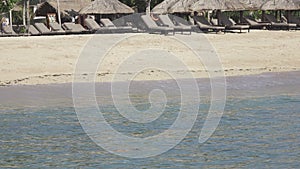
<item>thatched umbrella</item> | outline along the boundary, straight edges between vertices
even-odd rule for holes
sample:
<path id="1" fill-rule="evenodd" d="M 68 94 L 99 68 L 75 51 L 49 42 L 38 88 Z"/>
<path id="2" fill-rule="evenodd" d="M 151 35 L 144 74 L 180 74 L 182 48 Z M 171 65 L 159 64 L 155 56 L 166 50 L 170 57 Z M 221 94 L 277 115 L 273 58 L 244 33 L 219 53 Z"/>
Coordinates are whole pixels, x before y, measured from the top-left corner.
<path id="1" fill-rule="evenodd" d="M 265 2 L 261 5 L 261 10 L 299 10 L 300 8 L 300 0 L 269 0 Z"/>
<path id="2" fill-rule="evenodd" d="M 262 4 L 264 1 L 260 0 L 240 0 L 240 2 L 244 3 L 246 7 L 246 10 L 260 10 L 260 8 Z"/>
<path id="3" fill-rule="evenodd" d="M 162 14 L 169 13 L 169 9 L 175 4 L 179 1 L 177 0 L 164 0 L 164 1 L 155 6 L 151 11 L 153 13 L 157 13 Z"/>
<path id="4" fill-rule="evenodd" d="M 91 1 L 92 0 L 59 0 L 59 7 L 61 12 L 65 15 L 69 15 L 69 13 L 78 13 L 80 9 L 88 5 Z M 58 8 L 57 0 L 49 0 L 39 5 L 35 13 L 36 13 L 37 16 L 46 16 L 48 12 L 49 13 L 57 13 L 57 6 Z"/>
<path id="5" fill-rule="evenodd" d="M 134 11 L 133 9 L 117 0 L 95 0 L 85 7 L 81 9 L 79 13 L 82 14 L 129 14 L 134 13 Z"/>
<path id="6" fill-rule="evenodd" d="M 220 10 L 225 9 L 225 1 L 223 0 L 200 0 L 198 1 L 191 6 L 191 10 L 195 11 L 208 10 Z"/>
<path id="7" fill-rule="evenodd" d="M 262 5 L 256 5 L 262 0 L 166 0 L 156 6 L 155 7 L 152 11 L 152 12 L 157 13 L 189 13 L 193 11 L 210 10 L 224 10 L 231 11 L 252 10 L 257 10 Z"/>
<path id="8" fill-rule="evenodd" d="M 194 3 L 191 7 L 191 10 L 195 11 L 208 10 L 220 10 L 233 11 L 237 11 L 246 10 L 249 8 L 253 8 L 249 2 L 249 0 L 198 0 L 198 1 Z"/>
<path id="9" fill-rule="evenodd" d="M 177 1 L 177 3 L 176 3 L 169 8 L 168 12 L 171 13 L 188 13 L 192 12 L 190 8 L 193 4 L 197 2 L 199 0 L 179 0 L 181 1 Z"/>
<path id="10" fill-rule="evenodd" d="M 225 0 L 225 4 L 226 8 L 225 10 L 232 11 L 242 11 L 250 9 L 248 8 L 252 8 L 252 7 L 249 3 L 248 1 L 240 0 Z"/>

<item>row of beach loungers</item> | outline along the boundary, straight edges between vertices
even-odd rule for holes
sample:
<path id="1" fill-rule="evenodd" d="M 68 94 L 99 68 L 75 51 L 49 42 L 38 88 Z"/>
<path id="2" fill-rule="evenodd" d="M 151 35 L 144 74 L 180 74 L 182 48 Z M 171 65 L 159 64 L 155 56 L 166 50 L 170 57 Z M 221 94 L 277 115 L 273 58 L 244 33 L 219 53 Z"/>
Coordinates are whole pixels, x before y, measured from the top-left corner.
<path id="1" fill-rule="evenodd" d="M 283 18 L 287 21 L 285 22 L 278 22 L 276 18 L 272 15 L 267 14 L 266 13 L 265 18 L 268 21 L 266 22 L 258 22 L 253 19 L 248 17 L 244 17 L 244 20 L 249 24 L 251 28 L 255 28 L 262 29 L 260 28 L 273 29 L 280 29 L 280 30 L 284 29 L 288 30 L 295 29 L 300 26 L 300 19 L 295 18 L 297 17 L 289 16 L 290 19 L 289 19 L 291 23 L 288 23 L 286 18 L 284 15 Z M 293 19 L 294 21 L 291 20 Z"/>
<path id="2" fill-rule="evenodd" d="M 61 26 L 57 23 L 51 23 L 49 24 L 51 29 L 50 29 L 43 23 L 35 23 L 34 25 L 30 25 L 28 29 L 28 33 L 19 33 L 21 34 L 14 33 L 16 32 L 9 27 L 11 26 L 5 26 L 2 33 L 0 33 L 0 36 L 11 36 L 30 35 L 34 36 L 39 35 L 54 35 L 73 34 L 77 34 L 88 33 L 91 31 L 86 30 L 82 25 L 73 23 L 65 23 Z"/>
<path id="3" fill-rule="evenodd" d="M 297 29 L 300 25 L 300 19 L 292 16 L 287 17 L 291 23 L 283 22 L 278 22 L 276 18 L 272 15 L 265 15 L 266 22 L 258 22 L 251 18 L 247 17 L 242 18 L 248 24 L 238 24 L 232 19 L 223 14 L 221 14 L 219 18 L 219 22 L 215 20 L 208 21 L 205 17 L 201 16 L 197 16 L 189 20 L 194 20 L 195 25 L 190 24 L 181 18 L 167 15 L 158 15 L 157 21 L 154 21 L 150 16 L 146 15 L 141 15 L 139 19 L 143 22 L 142 27 L 133 24 L 132 26 L 116 26 L 111 20 L 104 18 L 100 20 L 101 24 L 100 25 L 93 19 L 88 18 L 84 20 L 85 27 L 79 24 L 71 23 L 63 23 L 62 26 L 55 22 L 49 24 L 50 29 L 43 23 L 37 23 L 29 26 L 27 35 L 55 35 L 72 34 L 95 33 L 122 33 L 141 32 L 158 33 L 168 35 L 166 34 L 172 33 L 173 35 L 177 32 L 183 33 L 186 32 L 190 34 L 192 31 L 217 32 L 224 32 L 233 30 L 237 30 L 241 33 L 244 29 L 248 32 L 252 29 L 287 29 L 285 30 Z M 18 36 L 23 34 L 18 34 L 13 31 L 9 26 L 4 27 L 0 36 Z"/>
<path id="4" fill-rule="evenodd" d="M 202 31 L 208 31 L 210 30 L 215 31 L 236 30 L 240 30 L 241 33 L 243 29 L 244 30 L 248 30 L 248 32 L 252 29 L 270 29 L 289 30 L 295 30 L 300 27 L 300 17 L 299 19 L 295 17 L 291 16 L 289 16 L 289 21 L 292 23 L 282 22 L 278 22 L 275 16 L 267 14 L 265 16 L 266 22 L 259 22 L 254 19 L 249 17 L 245 17 L 243 18 L 246 24 L 236 24 L 234 20 L 230 18 L 223 14 L 220 15 L 220 20 L 221 26 L 219 26 L 216 20 L 212 20 L 212 22 L 209 22 L 205 17 L 199 16 L 195 17 L 194 19 L 197 24 Z M 286 17 L 282 17 L 287 21 Z"/>

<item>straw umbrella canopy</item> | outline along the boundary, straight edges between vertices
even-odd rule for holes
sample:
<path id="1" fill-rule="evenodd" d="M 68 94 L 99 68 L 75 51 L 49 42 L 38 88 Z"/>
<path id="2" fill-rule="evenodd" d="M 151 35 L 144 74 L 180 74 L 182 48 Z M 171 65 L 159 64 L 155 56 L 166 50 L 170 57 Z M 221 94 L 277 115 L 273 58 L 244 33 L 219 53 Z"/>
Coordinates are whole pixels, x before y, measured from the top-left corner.
<path id="1" fill-rule="evenodd" d="M 221 10 L 225 9 L 225 1 L 223 0 L 200 0 L 198 1 L 191 6 L 191 10 L 195 11 L 208 10 Z"/>
<path id="2" fill-rule="evenodd" d="M 199 0 L 181 0 L 179 1 L 178 1 L 169 8 L 168 12 L 171 13 L 188 13 L 192 12 L 190 8 L 193 4 L 197 2 Z"/>
<path id="3" fill-rule="evenodd" d="M 246 10 L 260 10 L 260 8 L 262 4 L 264 1 L 262 0 L 238 0 L 245 5 Z"/>
<path id="4" fill-rule="evenodd" d="M 69 15 L 73 13 L 78 13 L 80 9 L 84 7 L 90 3 L 92 1 L 88 0 L 59 0 L 59 4 L 60 10 L 63 15 Z M 38 5 L 38 7 L 35 13 L 36 13 L 37 16 L 46 16 L 48 12 L 49 13 L 57 13 L 57 6 L 58 8 L 57 0 L 49 0 L 45 2 Z"/>
<path id="5" fill-rule="evenodd" d="M 261 10 L 299 10 L 300 8 L 300 0 L 269 0 L 265 2 L 261 5 Z"/>
<path id="6" fill-rule="evenodd" d="M 163 1 L 154 7 L 151 11 L 153 13 L 158 13 L 160 14 L 169 13 L 169 9 L 175 4 L 179 1 L 177 0 L 165 0 Z"/>
<path id="7" fill-rule="evenodd" d="M 226 9 L 224 10 L 235 11 L 241 11 L 246 10 L 250 7 L 249 6 L 248 2 L 246 2 L 242 0 L 226 0 L 225 3 Z"/>
<path id="8" fill-rule="evenodd" d="M 117 0 L 95 0 L 85 7 L 81 9 L 79 13 L 82 14 L 129 14 L 134 13 L 134 11 L 133 9 Z"/>
<path id="9" fill-rule="evenodd" d="M 249 0 L 198 0 L 191 6 L 191 10 L 195 11 L 208 10 L 218 10 L 235 11 L 239 11 L 246 10 L 250 8 L 253 8 L 248 1 Z"/>

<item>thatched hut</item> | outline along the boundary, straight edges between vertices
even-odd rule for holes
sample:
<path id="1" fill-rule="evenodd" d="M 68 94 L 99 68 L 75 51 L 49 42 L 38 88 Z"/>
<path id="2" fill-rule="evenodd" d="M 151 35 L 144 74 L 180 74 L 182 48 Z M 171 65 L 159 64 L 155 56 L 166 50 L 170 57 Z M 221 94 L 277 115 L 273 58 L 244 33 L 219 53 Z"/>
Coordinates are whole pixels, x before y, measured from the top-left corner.
<path id="1" fill-rule="evenodd" d="M 86 16 L 87 15 L 94 15 L 96 18 L 96 20 L 100 20 L 100 18 L 104 18 L 103 17 L 112 19 L 113 20 L 121 16 L 134 13 L 134 10 L 130 7 L 125 4 L 124 4 L 117 0 L 96 0 L 92 2 L 91 2 L 86 6 L 79 11 L 80 15 Z"/>
<path id="2" fill-rule="evenodd" d="M 177 3 L 176 3 L 170 7 L 168 11 L 170 12 L 168 13 L 190 13 L 192 12 L 190 8 L 194 3 L 198 1 L 199 0 L 179 0 L 181 1 L 177 1 Z"/>
<path id="3" fill-rule="evenodd" d="M 250 9 L 255 8 L 253 4 L 251 4 L 251 1 L 247 0 L 198 0 L 198 1 L 194 3 L 191 7 L 191 10 L 195 11 L 208 10 L 216 10 L 233 11 L 239 11 L 246 10 Z"/>
<path id="4" fill-rule="evenodd" d="M 78 15 L 79 11 L 84 7 L 90 4 L 91 0 L 59 0 L 59 6 L 62 17 L 65 17 Z M 35 12 L 36 16 L 46 16 L 50 13 L 55 13 L 57 14 L 58 7 L 57 0 L 49 0 L 45 2 L 40 4 Z"/>
<path id="5" fill-rule="evenodd" d="M 269 0 L 267 1 L 262 4 L 260 9 L 263 10 L 299 10 L 300 8 L 300 0 Z"/>
<path id="6" fill-rule="evenodd" d="M 152 13 L 163 14 L 170 13 L 169 10 L 172 6 L 178 2 L 178 0 L 164 0 L 164 1 L 155 6 L 151 11 Z"/>
<path id="7" fill-rule="evenodd" d="M 287 11 L 287 17 L 288 21 L 291 13 L 290 11 L 297 10 L 299 10 L 300 8 L 300 0 L 267 0 L 267 1 L 261 4 L 260 8 L 263 12 L 262 20 L 266 19 L 264 17 L 265 11 L 275 11 L 275 16 L 276 18 L 280 18 L 282 15 L 282 10 Z"/>

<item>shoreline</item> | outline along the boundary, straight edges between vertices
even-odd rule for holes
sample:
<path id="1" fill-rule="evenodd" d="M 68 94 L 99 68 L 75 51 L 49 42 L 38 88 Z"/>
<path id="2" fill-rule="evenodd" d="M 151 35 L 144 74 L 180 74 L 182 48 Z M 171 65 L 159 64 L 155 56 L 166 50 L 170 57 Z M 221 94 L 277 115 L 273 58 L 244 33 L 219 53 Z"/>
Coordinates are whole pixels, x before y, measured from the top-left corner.
<path id="1" fill-rule="evenodd" d="M 247 74 L 228 76 L 224 76 L 225 80 L 239 79 L 256 78 L 265 78 L 270 79 L 274 77 L 278 78 L 279 77 L 283 77 L 289 79 L 289 75 L 295 76 L 295 74 L 299 74 L 300 76 L 300 70 L 295 70 L 297 71 L 285 71 L 273 72 L 275 71 L 269 72 L 264 72 L 257 74 Z M 53 86 L 68 85 L 72 85 L 73 81 L 60 82 L 57 80 L 56 82 L 52 83 L 46 81 L 42 81 L 46 83 L 42 83 L 32 84 L 26 83 L 6 84 L 0 84 L 0 90 L 1 88 L 18 87 L 24 87 L 45 86 Z M 159 82 L 169 82 L 173 80 L 184 81 L 188 81 L 191 79 L 187 78 L 181 78 L 177 79 L 170 79 L 150 80 L 134 80 L 131 82 L 137 83 L 141 83 L 148 82 L 152 83 Z M 93 83 L 98 84 L 103 84 L 122 83 L 126 81 L 124 81 L 96 81 Z M 210 77 L 199 77 L 194 79 L 197 81 L 209 81 Z M 54 77 L 65 76 L 63 75 L 59 75 L 57 74 L 52 76 L 50 75 L 45 75 L 45 77 Z M 89 82 L 74 82 L 77 83 L 81 83 L 85 84 L 86 83 L 91 83 Z M 70 74 L 66 74 L 68 75 L 64 75 L 69 77 L 73 76 Z M 30 80 L 30 78 L 24 78 L 24 80 Z M 276 83 L 276 80 L 279 80 L 274 78 L 274 83 Z M 38 76 L 37 78 L 43 78 L 42 76 Z M 22 82 L 23 79 L 18 80 Z M 61 78 L 65 79 L 64 77 Z M 214 77 L 217 78 L 219 77 Z M 54 81 L 56 80 L 51 80 Z"/>
<path id="2" fill-rule="evenodd" d="M 52 36 L 0 38 L 0 45 L 3 46 L 2 53 L 0 59 L 0 86 L 30 85 L 71 83 L 72 82 L 77 60 L 85 46 L 94 35 L 74 35 L 69 36 Z M 106 82 L 130 80 L 139 81 L 147 81 L 166 80 L 174 78 L 166 73 L 171 73 L 177 79 L 184 79 L 192 76 L 195 78 L 207 78 L 209 74 L 201 62 L 197 61 L 193 55 L 188 52 L 176 42 L 171 41 L 169 37 L 145 34 L 138 34 L 139 38 L 131 39 L 123 43 L 118 44 L 117 48 L 109 55 L 105 59 L 97 72 L 96 82 Z M 183 35 L 187 37 L 198 38 L 205 37 L 208 42 L 212 45 L 219 57 L 225 77 L 241 76 L 248 75 L 257 75 L 269 72 L 289 72 L 300 71 L 300 57 L 299 52 L 300 40 L 300 33 L 296 31 L 251 31 L 253 32 L 240 34 L 230 33 L 222 35 L 216 34 L 201 34 Z M 136 48 L 142 47 L 147 45 L 153 47 L 162 46 L 168 51 L 172 50 L 171 54 L 184 61 L 188 69 L 177 68 L 176 65 L 172 67 L 173 62 L 163 56 L 155 59 L 154 64 L 162 67 L 166 64 L 166 71 L 157 69 L 149 69 L 138 72 L 129 70 L 118 72 L 120 66 L 120 62 L 127 60 L 123 55 L 129 55 L 137 50 Z M 135 59 L 128 63 L 147 67 L 147 62 L 152 61 L 145 56 Z M 113 37 L 124 36 L 123 34 L 111 35 L 105 34 L 96 36 L 101 38 L 100 44 Z M 215 73 L 222 73 L 222 70 L 216 68 Z M 115 80 L 113 76 L 118 76 L 119 79 Z"/>
<path id="3" fill-rule="evenodd" d="M 291 72 L 277 73 L 273 72 L 269 73 L 265 73 L 258 75 L 248 75 L 229 77 L 226 80 L 226 99 L 235 98 L 239 98 L 243 99 L 248 98 L 257 98 L 279 96 L 300 96 L 300 91 L 298 87 L 300 84 L 300 71 L 295 72 Z M 64 107 L 73 107 L 73 89 L 71 83 L 56 83 L 52 84 L 26 85 L 19 85 L 0 87 L 0 106 L 4 107 L 8 107 L 12 106 L 12 108 L 21 107 L 39 107 L 50 106 L 57 107 L 58 105 Z M 130 92 L 135 96 L 141 94 L 145 94 L 154 89 L 162 89 L 172 99 L 173 95 L 180 94 L 180 92 L 176 86 L 176 82 L 172 80 L 165 80 L 161 81 L 136 81 L 130 84 Z M 108 101 L 112 96 L 112 82 L 99 82 L 95 84 L 95 95 L 98 101 L 102 99 Z M 199 89 L 200 96 L 204 102 L 211 97 L 211 85 L 209 79 L 199 78 L 201 79 L 196 79 Z M 188 79 L 179 79 L 182 85 L 188 85 L 189 87 L 191 81 Z M 116 85 L 122 85 L 123 81 Z"/>
<path id="4" fill-rule="evenodd" d="M 74 82 L 67 79 L 73 79 L 73 74 L 54 74 L 52 75 L 44 75 L 40 76 L 26 77 L 21 79 L 17 79 L 12 81 L 4 82 L 0 81 L 0 87 L 22 86 L 27 86 L 46 85 L 53 85 L 58 84 L 56 85 L 65 84 L 69 84 Z M 258 76 L 266 74 L 290 73 L 299 72 L 300 74 L 300 70 L 295 68 L 296 69 L 291 70 L 279 71 L 275 71 L 268 68 L 262 68 L 258 70 L 270 70 L 268 71 L 263 71 L 259 73 L 254 73 L 253 74 L 253 70 L 249 70 L 250 71 L 252 71 L 251 74 L 248 72 L 250 74 L 244 73 L 246 74 L 232 75 L 226 75 L 223 77 L 228 78 L 232 78 Z M 152 80 L 154 79 L 138 80 L 134 80 L 132 81 L 139 82 L 145 82 L 150 81 L 148 82 L 159 81 L 168 81 L 173 79 L 169 79 L 165 78 L 167 79 L 158 79 Z M 114 74 L 101 73 L 97 73 L 97 77 L 102 77 L 106 75 L 113 76 Z M 122 81 L 102 81 L 96 80 L 95 83 L 99 83 L 102 82 L 107 83 L 120 82 L 124 82 Z M 209 79 L 209 77 L 205 77 L 201 76 L 199 77 L 195 77 L 195 79 Z M 183 80 L 187 79 L 188 80 L 190 78 L 180 78 L 174 80 Z M 224 72 L 235 71 L 237 70 L 224 70 Z M 239 71 L 248 71 L 248 70 L 248 69 L 240 70 L 239 68 Z M 32 81 L 36 82 L 38 83 L 32 83 Z M 89 75 L 84 75 L 87 76 Z"/>

